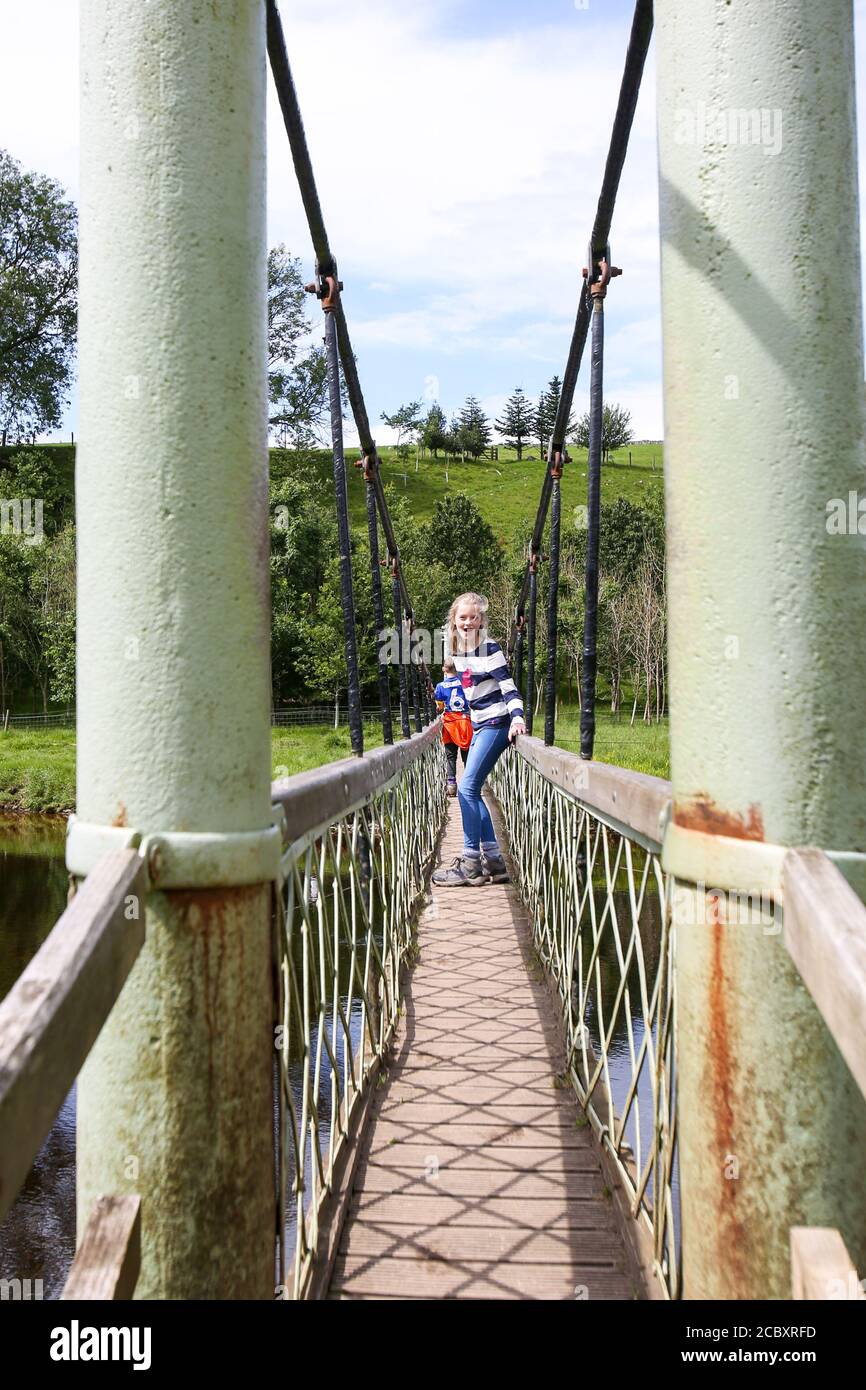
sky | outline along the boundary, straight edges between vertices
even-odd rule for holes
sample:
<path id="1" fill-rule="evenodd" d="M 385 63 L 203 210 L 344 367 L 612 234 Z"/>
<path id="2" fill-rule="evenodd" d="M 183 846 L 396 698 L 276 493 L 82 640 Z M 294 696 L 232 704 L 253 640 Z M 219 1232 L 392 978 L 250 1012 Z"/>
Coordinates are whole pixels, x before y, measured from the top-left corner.
<path id="1" fill-rule="evenodd" d="M 364 0 L 278 0 L 328 231 L 345 287 L 343 297 L 375 437 L 384 444 L 394 437 L 379 417 L 410 400 L 438 401 L 450 416 L 471 392 L 494 419 L 517 384 L 534 397 L 564 365 L 633 11 L 628 0 Z M 612 260 L 625 269 L 606 301 L 605 397 L 630 409 L 636 439 L 662 436 L 661 358 L 654 55 L 650 51 L 611 234 Z M 27 168 L 53 176 L 78 200 L 78 0 L 0 0 L 0 144 Z M 312 274 L 312 253 L 279 108 L 269 80 L 268 111 L 268 244 L 284 243 Z M 855 0 L 861 188 L 866 150 L 866 0 Z M 68 438 L 78 419 L 74 394 L 61 431 L 47 438 Z M 587 410 L 587 363 L 578 382 L 575 410 Z"/>

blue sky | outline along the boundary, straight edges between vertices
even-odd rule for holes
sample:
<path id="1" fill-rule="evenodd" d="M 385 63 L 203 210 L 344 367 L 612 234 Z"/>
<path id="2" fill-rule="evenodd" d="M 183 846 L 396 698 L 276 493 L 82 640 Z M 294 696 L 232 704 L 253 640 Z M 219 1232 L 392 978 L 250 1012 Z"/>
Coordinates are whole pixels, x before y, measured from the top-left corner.
<path id="1" fill-rule="evenodd" d="M 472 392 L 493 415 L 517 383 L 533 396 L 564 363 L 633 9 L 631 0 L 541 0 L 370 0 L 279 0 L 329 232 L 345 285 L 344 298 L 372 421 L 407 400 L 437 398 L 449 414 Z M 608 397 L 630 408 L 637 438 L 660 438 L 662 431 L 654 60 L 650 56 L 612 232 L 613 259 L 626 270 L 607 300 L 606 387 Z M 0 88 L 0 142 L 26 166 L 58 177 L 74 198 L 78 187 L 77 0 L 43 0 L 36 6 L 0 0 L 5 76 Z M 268 111 L 269 241 L 283 242 L 311 268 L 309 242 L 278 107 L 271 91 Z M 866 0 L 856 0 L 861 164 L 866 145 L 863 116 L 866 87 Z M 585 410 L 586 370 L 579 381 L 576 409 Z M 74 398 L 62 434 L 76 428 Z M 387 443 L 390 432 L 379 424 L 376 438 Z"/>

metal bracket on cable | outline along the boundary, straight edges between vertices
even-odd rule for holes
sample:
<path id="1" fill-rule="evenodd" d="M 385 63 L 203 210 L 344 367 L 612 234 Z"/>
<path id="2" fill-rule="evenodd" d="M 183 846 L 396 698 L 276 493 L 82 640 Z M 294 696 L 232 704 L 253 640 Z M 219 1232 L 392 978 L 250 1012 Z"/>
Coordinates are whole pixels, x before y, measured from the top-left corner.
<path id="1" fill-rule="evenodd" d="M 582 274 L 587 283 L 589 293 L 593 300 L 605 298 L 610 280 L 623 274 L 622 269 L 610 264 L 610 244 L 608 243 L 600 257 L 595 257 L 591 245 L 588 249 L 588 266 L 583 268 Z"/>
<path id="2" fill-rule="evenodd" d="M 355 461 L 354 466 L 362 471 L 365 482 L 372 483 L 379 472 L 379 459 L 377 450 L 374 442 L 371 442 L 371 447 L 369 451 L 363 454 L 360 458 Z"/>
<path id="3" fill-rule="evenodd" d="M 344 289 L 343 282 L 338 279 L 336 261 L 332 259 L 330 269 L 325 270 L 317 264 L 315 271 L 315 280 L 304 287 L 306 292 L 314 295 L 320 300 L 324 313 L 332 312 L 336 309 L 339 299 L 339 294 Z"/>
<path id="4" fill-rule="evenodd" d="M 566 451 L 556 451 L 549 466 L 550 477 L 555 480 L 561 479 L 563 471 L 563 465 L 572 461 Z"/>

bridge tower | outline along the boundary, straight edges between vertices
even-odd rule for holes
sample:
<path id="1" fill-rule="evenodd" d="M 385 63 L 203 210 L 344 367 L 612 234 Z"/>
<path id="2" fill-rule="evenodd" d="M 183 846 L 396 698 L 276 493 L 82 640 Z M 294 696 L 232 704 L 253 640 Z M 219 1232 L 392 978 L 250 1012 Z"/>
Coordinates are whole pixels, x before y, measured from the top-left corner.
<path id="1" fill-rule="evenodd" d="M 866 547 L 861 534 L 836 534 L 827 512 L 864 486 L 863 356 L 858 223 L 852 6 L 849 1 L 657 0 L 657 22 L 667 513 L 669 573 L 673 819 L 665 844 L 665 864 L 688 889 L 676 893 L 680 1150 L 685 1298 L 783 1298 L 790 1295 L 789 1227 L 796 1224 L 839 1227 L 854 1262 L 866 1267 L 866 1190 L 862 1170 L 866 1113 L 860 1094 L 784 948 L 780 920 L 761 920 L 760 893 L 778 894 L 784 848 L 822 846 L 862 896 L 866 887 Z M 737 890 L 759 895 L 744 914 Z"/>
<path id="2" fill-rule="evenodd" d="M 78 1095 L 79 1230 L 98 1192 L 142 1195 L 142 1267 L 137 1298 L 273 1298 L 273 1187 L 271 881 L 277 872 L 279 839 L 270 812 L 269 615 L 266 428 L 265 7 L 242 0 L 156 0 L 132 7 L 123 0 L 83 0 L 81 11 L 81 422 L 76 481 L 78 532 L 78 817 L 70 834 L 68 864 L 80 875 L 107 846 L 141 840 L 150 874 L 145 947 L 80 1077 Z"/>

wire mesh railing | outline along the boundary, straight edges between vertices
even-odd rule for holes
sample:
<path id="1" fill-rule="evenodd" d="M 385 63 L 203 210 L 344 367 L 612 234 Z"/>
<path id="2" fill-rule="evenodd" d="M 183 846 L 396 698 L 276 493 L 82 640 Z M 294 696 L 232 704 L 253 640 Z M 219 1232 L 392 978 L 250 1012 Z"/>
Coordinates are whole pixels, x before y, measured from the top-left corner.
<path id="1" fill-rule="evenodd" d="M 589 764 L 559 749 L 543 747 L 537 739 L 523 739 L 497 766 L 491 780 L 507 824 L 519 888 L 530 915 L 536 950 L 559 992 L 565 1028 L 567 1074 L 627 1197 L 642 1253 L 669 1298 L 678 1297 L 680 1264 L 676 1155 L 675 1000 L 668 878 L 661 868 L 660 820 L 670 791 L 666 782 L 613 768 L 603 769 L 608 786 L 604 804 L 618 807 L 613 814 L 590 803 Z M 639 813 L 628 823 L 628 800 Z"/>
<path id="2" fill-rule="evenodd" d="M 327 1277 L 330 1244 L 340 1223 L 333 1218 L 346 1160 L 398 1019 L 401 1005 L 401 971 L 411 955 L 416 911 L 425 886 L 445 814 L 445 762 L 438 721 L 412 740 L 284 783 L 279 801 L 291 813 L 293 792 L 326 815 L 329 798 L 335 811 L 312 829 L 295 836 L 289 823 L 290 842 L 282 858 L 276 939 L 279 988 L 277 1047 L 279 1062 L 279 1142 L 278 1281 L 287 1298 L 303 1298 Z"/>

